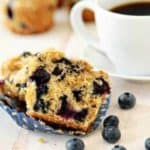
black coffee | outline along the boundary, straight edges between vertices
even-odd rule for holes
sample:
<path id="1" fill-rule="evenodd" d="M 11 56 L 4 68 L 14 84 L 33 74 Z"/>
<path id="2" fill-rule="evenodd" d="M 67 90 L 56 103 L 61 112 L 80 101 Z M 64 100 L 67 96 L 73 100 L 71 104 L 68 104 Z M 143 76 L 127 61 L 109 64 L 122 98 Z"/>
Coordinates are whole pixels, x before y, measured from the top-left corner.
<path id="1" fill-rule="evenodd" d="M 150 15 L 150 2 L 138 2 L 134 3 L 130 3 L 121 5 L 114 7 L 111 9 L 109 9 L 113 12 L 123 14 L 130 15 L 143 16 Z"/>

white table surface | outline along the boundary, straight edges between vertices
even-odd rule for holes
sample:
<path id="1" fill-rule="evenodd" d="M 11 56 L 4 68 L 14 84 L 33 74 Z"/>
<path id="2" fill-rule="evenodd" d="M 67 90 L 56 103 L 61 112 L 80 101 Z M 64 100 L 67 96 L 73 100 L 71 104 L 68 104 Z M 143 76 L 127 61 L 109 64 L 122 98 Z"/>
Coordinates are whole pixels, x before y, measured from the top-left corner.
<path id="1" fill-rule="evenodd" d="M 150 83 L 131 82 L 115 78 L 111 78 L 112 86 L 112 94 L 111 105 L 108 114 L 114 114 L 118 116 L 120 120 L 120 126 L 122 134 L 122 139 L 117 143 L 119 143 L 125 146 L 130 150 L 144 150 L 144 142 L 147 137 L 150 137 Z M 33 36 L 22 36 L 10 33 L 0 22 L 0 63 L 4 60 L 19 52 L 19 53 L 25 50 L 29 50 L 38 51 L 49 47 L 53 47 L 57 49 L 65 50 L 72 49 L 73 52 L 77 50 L 81 53 L 83 53 L 85 46 L 79 39 L 72 31 L 67 20 L 61 19 L 61 15 L 59 14 L 56 19 L 57 24 L 52 30 L 46 33 Z M 12 120 L 4 111 L 0 109 L 0 150 L 65 150 L 65 142 L 72 137 L 62 135 L 46 134 L 38 132 L 32 132 L 21 128 L 16 125 Z M 113 145 L 108 144 L 102 139 L 101 134 L 101 128 L 98 131 L 89 136 L 83 138 L 86 146 L 85 150 L 111 150 Z M 128 111 L 124 111 L 120 110 L 117 104 L 117 97 L 125 91 L 129 91 L 135 94 L 137 98 L 137 104 L 135 108 Z M 44 139 L 45 143 L 38 142 L 40 138 Z"/>

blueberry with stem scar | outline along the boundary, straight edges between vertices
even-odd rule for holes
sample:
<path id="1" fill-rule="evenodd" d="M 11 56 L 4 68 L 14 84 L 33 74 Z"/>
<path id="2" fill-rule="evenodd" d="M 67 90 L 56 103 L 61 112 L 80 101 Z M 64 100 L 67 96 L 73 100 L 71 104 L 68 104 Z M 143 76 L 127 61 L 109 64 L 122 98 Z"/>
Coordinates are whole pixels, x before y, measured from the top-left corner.
<path id="1" fill-rule="evenodd" d="M 124 93 L 123 94 L 119 96 L 118 101 L 119 105 L 121 109 L 126 109 L 124 110 L 130 109 L 134 107 L 136 103 L 136 98 L 132 93 L 126 92 Z"/>
<path id="2" fill-rule="evenodd" d="M 66 144 L 66 149 L 69 150 L 84 150 L 84 146 L 85 147 L 84 143 L 81 139 L 75 138 L 68 140 Z"/>

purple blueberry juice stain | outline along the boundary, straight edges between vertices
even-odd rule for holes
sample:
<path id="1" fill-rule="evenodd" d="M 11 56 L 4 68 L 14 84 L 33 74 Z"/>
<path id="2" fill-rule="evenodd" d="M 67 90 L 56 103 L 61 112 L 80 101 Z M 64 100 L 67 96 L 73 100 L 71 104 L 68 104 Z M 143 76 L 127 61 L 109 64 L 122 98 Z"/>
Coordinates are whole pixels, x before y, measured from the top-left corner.
<path id="1" fill-rule="evenodd" d="M 58 110 L 57 115 L 59 115 L 65 118 L 65 119 L 69 119 L 72 118 L 79 121 L 83 121 L 87 115 L 88 111 L 85 107 L 83 110 L 79 111 L 73 110 L 67 101 L 67 96 L 65 95 L 63 96 L 61 96 L 60 99 L 62 101 L 61 108 Z"/>

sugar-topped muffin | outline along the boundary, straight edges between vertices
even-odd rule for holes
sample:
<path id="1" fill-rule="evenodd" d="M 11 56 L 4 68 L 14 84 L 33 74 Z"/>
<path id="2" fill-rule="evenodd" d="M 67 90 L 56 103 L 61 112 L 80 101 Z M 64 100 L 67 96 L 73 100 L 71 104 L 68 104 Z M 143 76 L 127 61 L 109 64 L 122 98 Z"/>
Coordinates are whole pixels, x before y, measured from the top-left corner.
<path id="1" fill-rule="evenodd" d="M 57 2 L 56 0 L 5 0 L 4 7 L 4 21 L 7 26 L 13 31 L 22 34 L 29 34 L 43 32 L 49 29 L 53 26 L 53 16 L 55 8 L 56 8 Z"/>

